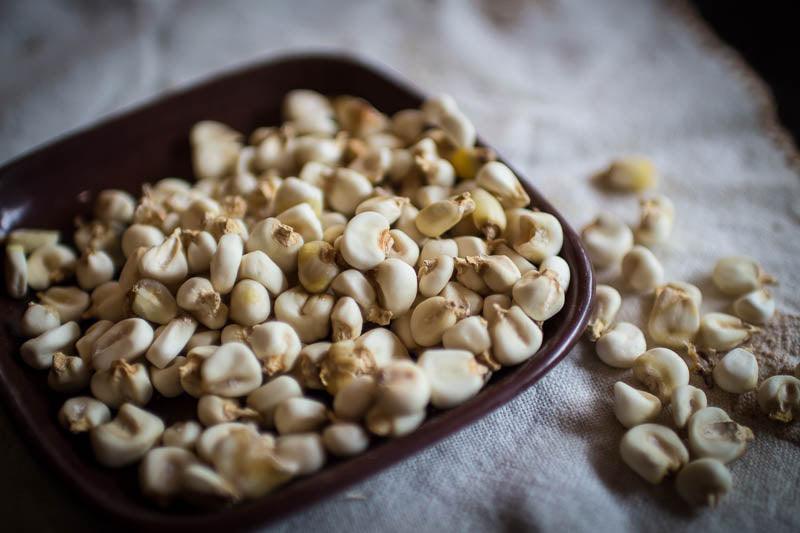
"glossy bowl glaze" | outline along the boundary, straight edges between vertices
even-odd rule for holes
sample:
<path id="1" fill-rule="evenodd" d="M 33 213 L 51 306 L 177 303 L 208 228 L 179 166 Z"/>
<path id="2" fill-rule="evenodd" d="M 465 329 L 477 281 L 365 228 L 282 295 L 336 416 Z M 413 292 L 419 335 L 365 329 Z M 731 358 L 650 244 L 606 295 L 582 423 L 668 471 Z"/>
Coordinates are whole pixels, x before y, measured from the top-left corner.
<path id="1" fill-rule="evenodd" d="M 219 120 L 247 133 L 262 125 L 279 124 L 282 98 L 290 89 L 309 88 L 327 94 L 361 95 L 386 114 L 421 104 L 424 95 L 391 73 L 343 56 L 306 55 L 278 59 L 223 76 L 159 100 L 52 143 L 14 161 L 0 169 L 0 230 L 5 232 L 14 227 L 57 227 L 70 240 L 76 214 L 89 213 L 94 194 L 105 188 L 121 188 L 138 195 L 142 183 L 168 176 L 191 177 L 188 131 L 195 122 L 204 119 Z M 114 470 L 101 467 L 94 461 L 86 436 L 71 436 L 57 424 L 56 413 L 66 397 L 48 390 L 45 373 L 26 367 L 18 356 L 18 324 L 26 303 L 1 296 L 0 307 L 4 327 L 0 337 L 0 394 L 33 449 L 45 459 L 47 468 L 63 476 L 82 502 L 102 510 L 122 525 L 142 529 L 206 531 L 268 523 L 343 489 L 399 461 L 474 422 L 534 384 L 569 352 L 586 326 L 594 290 L 592 269 L 578 237 L 557 211 L 517 172 L 531 197 L 533 206 L 558 217 L 564 229 L 564 244 L 561 254 L 571 266 L 572 279 L 563 310 L 544 324 L 544 344 L 535 356 L 518 366 L 500 370 L 476 397 L 449 411 L 432 410 L 421 428 L 407 436 L 390 440 L 376 439 L 368 451 L 358 457 L 330 462 L 320 473 L 296 480 L 269 496 L 229 508 L 204 512 L 185 508 L 161 510 L 139 495 L 135 466 Z M 186 397 L 175 400 L 156 399 L 147 406 L 170 422 L 194 417 L 194 400 Z"/>

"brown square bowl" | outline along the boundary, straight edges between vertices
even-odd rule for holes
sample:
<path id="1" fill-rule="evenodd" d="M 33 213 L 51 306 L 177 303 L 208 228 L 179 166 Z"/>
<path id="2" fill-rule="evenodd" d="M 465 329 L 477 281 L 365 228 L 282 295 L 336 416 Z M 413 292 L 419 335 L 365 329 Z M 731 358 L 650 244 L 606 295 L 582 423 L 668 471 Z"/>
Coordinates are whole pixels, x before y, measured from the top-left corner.
<path id="1" fill-rule="evenodd" d="M 391 73 L 343 56 L 305 55 L 279 59 L 239 71 L 162 98 L 157 101 L 51 143 L 0 168 L 0 233 L 15 227 L 59 227 L 65 236 L 71 237 L 75 215 L 89 213 L 92 195 L 105 188 L 121 188 L 137 194 L 143 184 L 166 176 L 191 176 L 188 131 L 200 119 L 215 119 L 247 133 L 259 126 L 279 123 L 282 98 L 290 89 L 309 88 L 325 94 L 352 94 L 364 97 L 385 113 L 420 105 L 424 95 Z M 219 510 L 159 509 L 139 495 L 135 466 L 114 470 L 101 467 L 95 462 L 86 438 L 69 434 L 57 424 L 56 414 L 65 397 L 47 389 L 45 373 L 26 367 L 17 354 L 21 341 L 17 328 L 26 303 L 1 296 L 0 313 L 5 327 L 0 334 L 0 394 L 33 449 L 46 459 L 46 466 L 65 478 L 82 500 L 135 529 L 206 530 L 243 527 L 273 521 L 321 499 L 403 459 L 466 426 L 505 403 L 536 382 L 568 353 L 586 327 L 594 290 L 592 269 L 576 233 L 553 207 L 523 178 L 534 208 L 554 214 L 563 225 L 565 239 L 561 255 L 570 265 L 572 278 L 563 310 L 544 325 L 544 342 L 537 354 L 522 364 L 499 371 L 476 397 L 449 411 L 432 410 L 423 425 L 412 434 L 392 440 L 376 439 L 366 453 L 351 459 L 332 461 L 316 475 L 297 479 L 281 489 L 258 500 Z M 155 398 L 147 408 L 159 413 L 167 423 L 194 417 L 193 401 Z"/>

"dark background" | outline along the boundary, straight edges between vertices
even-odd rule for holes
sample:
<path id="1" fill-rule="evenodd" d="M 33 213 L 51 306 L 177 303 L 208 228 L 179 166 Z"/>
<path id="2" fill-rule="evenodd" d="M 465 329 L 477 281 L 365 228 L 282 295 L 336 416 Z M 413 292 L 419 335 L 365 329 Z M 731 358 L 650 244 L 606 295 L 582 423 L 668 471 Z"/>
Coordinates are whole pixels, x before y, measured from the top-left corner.
<path id="1" fill-rule="evenodd" d="M 765 2 L 729 0 L 692 0 L 703 18 L 725 42 L 734 47 L 768 84 L 775 98 L 780 120 L 797 141 L 800 137 L 800 46 L 797 11 L 800 2 L 769 1 Z"/>

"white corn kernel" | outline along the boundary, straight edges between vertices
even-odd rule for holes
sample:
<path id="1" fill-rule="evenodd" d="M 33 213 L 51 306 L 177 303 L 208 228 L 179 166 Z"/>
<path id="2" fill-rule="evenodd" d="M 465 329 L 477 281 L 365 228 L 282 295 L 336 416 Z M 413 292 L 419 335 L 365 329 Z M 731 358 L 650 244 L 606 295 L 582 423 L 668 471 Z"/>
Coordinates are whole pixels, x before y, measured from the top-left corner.
<path id="1" fill-rule="evenodd" d="M 189 230 L 183 232 L 182 235 L 189 239 L 186 249 L 187 262 L 190 274 L 197 274 L 209 271 L 212 259 L 217 249 L 217 241 L 212 234 L 206 231 L 193 231 Z"/>
<path id="2" fill-rule="evenodd" d="M 289 397 L 276 406 L 273 414 L 275 427 L 281 435 L 293 433 L 302 433 L 316 430 L 319 427 L 327 420 L 327 410 L 324 404 L 312 399 L 300 397 Z"/>
<path id="3" fill-rule="evenodd" d="M 368 211 L 376 212 L 384 216 L 384 217 L 390 225 L 396 222 L 399 218 L 402 212 L 404 205 L 410 201 L 406 198 L 398 196 L 376 196 L 363 201 L 359 204 L 355 211 L 356 215 Z"/>
<path id="4" fill-rule="evenodd" d="M 266 320 L 269 316 L 271 308 L 269 293 L 263 285 L 253 280 L 246 279 L 238 282 L 234 287 L 231 293 L 230 300 L 230 309 L 229 316 L 231 320 L 243 326 L 253 326 Z"/>
<path id="5" fill-rule="evenodd" d="M 372 405 L 374 401 L 376 392 L 376 382 L 373 376 L 367 375 L 361 375 L 353 378 L 345 385 L 339 389 L 334 398 L 333 407 L 336 417 L 346 420 L 355 421 L 361 420 Z"/>
<path id="6" fill-rule="evenodd" d="M 207 427 L 219 424 L 233 422 L 242 419 L 257 419 L 259 415 L 258 412 L 250 408 L 242 408 L 237 400 L 235 400 L 214 395 L 204 395 L 199 398 L 197 405 L 197 417 L 200 422 Z"/>
<path id="7" fill-rule="evenodd" d="M 40 335 L 25 342 L 20 348 L 20 354 L 22 358 L 26 363 L 34 368 L 41 369 L 49 369 L 53 362 L 53 355 L 57 352 L 69 351 L 80 335 L 80 328 L 76 322 L 68 322 L 60 326 L 45 332 Z"/>
<path id="8" fill-rule="evenodd" d="M 286 275 L 295 272 L 297 268 L 297 255 L 304 242 L 303 237 L 290 226 L 283 224 L 276 218 L 267 218 L 256 224 L 253 228 L 246 244 L 247 253 L 258 250 L 266 254 Z"/>
<path id="9" fill-rule="evenodd" d="M 563 307 L 565 300 L 564 291 L 555 274 L 549 271 L 533 271 L 528 272 L 513 285 L 512 295 L 514 303 L 520 307 L 528 316 L 537 321 L 545 321 L 559 312 Z"/>
<path id="10" fill-rule="evenodd" d="M 74 271 L 77 259 L 75 253 L 69 248 L 63 245 L 54 243 L 45 245 L 37 248 L 31 253 L 27 260 L 27 283 L 33 290 L 43 290 L 48 288 L 51 284 L 60 282 L 71 275 Z"/>
<path id="11" fill-rule="evenodd" d="M 375 435 L 386 437 L 398 437 L 406 435 L 414 431 L 421 425 L 424 420 L 426 415 L 425 411 L 408 415 L 393 415 L 383 412 L 378 406 L 374 406 L 367 413 L 365 419 L 368 430 Z"/>
<path id="12" fill-rule="evenodd" d="M 288 287 L 288 282 L 285 275 L 279 266 L 265 253 L 260 250 L 256 250 L 243 255 L 239 269 L 238 279 L 250 279 L 259 282 L 269 291 L 272 296 L 276 296 L 285 291 Z"/>
<path id="13" fill-rule="evenodd" d="M 463 306 L 450 301 L 440 296 L 435 296 L 425 300 L 414 308 L 411 318 L 411 328 L 413 337 L 416 343 L 422 346 L 434 346 L 440 343 L 444 332 L 467 314 L 468 310 Z"/>
<path id="14" fill-rule="evenodd" d="M 565 293 L 568 289 L 571 278 L 570 268 L 568 263 L 564 259 L 559 256 L 550 256 L 541 262 L 539 270 L 544 274 L 548 271 L 553 273 L 561 286 Z M 522 268 L 521 272 L 523 275 L 527 272 L 522 272 Z"/>
<path id="15" fill-rule="evenodd" d="M 742 348 L 736 348 L 728 353 L 714 366 L 713 373 L 714 382 L 725 391 L 736 394 L 741 394 L 756 389 L 758 378 L 758 364 L 754 355 L 749 351 Z"/>
<path id="16" fill-rule="evenodd" d="M 59 392 L 74 392 L 85 388 L 89 383 L 91 372 L 91 366 L 78 356 L 69 356 L 61 352 L 56 352 L 53 356 L 53 360 L 48 377 L 48 384 L 50 388 Z"/>
<path id="17" fill-rule="evenodd" d="M 522 275 L 523 275 L 532 270 L 537 270 L 536 266 L 527 259 L 518 253 L 503 241 L 497 241 L 492 244 L 492 253 L 496 255 L 504 255 L 513 261 Z M 557 256 L 550 256 L 542 261 L 542 265 L 551 258 L 561 259 Z"/>
<path id="18" fill-rule="evenodd" d="M 673 348 L 682 348 L 688 342 L 692 340 L 700 328 L 700 318 L 699 311 L 702 297 L 699 289 L 692 285 L 680 282 L 672 282 L 656 289 L 654 303 L 648 321 L 648 332 L 655 342 Z"/>
<path id="19" fill-rule="evenodd" d="M 492 355 L 497 362 L 505 366 L 510 366 L 518 364 L 532 357 L 541 346 L 543 337 L 541 329 L 534 321 L 529 318 L 519 306 L 514 305 L 507 310 L 497 307 L 495 309 L 495 318 L 489 325 L 492 342 Z"/>
<path id="20" fill-rule="evenodd" d="M 447 255 L 454 258 L 458 256 L 458 247 L 456 241 L 453 239 L 427 239 L 421 249 L 420 255 L 418 259 L 417 266 L 421 266 L 426 260 L 433 259 L 441 255 Z"/>
<path id="21" fill-rule="evenodd" d="M 457 247 L 457 257 L 465 258 L 471 256 L 476 256 L 489 255 L 489 250 L 487 242 L 479 237 L 471 235 L 457 236 L 453 239 L 456 243 Z"/>
<path id="22" fill-rule="evenodd" d="M 57 230 L 37 229 L 31 229 L 19 228 L 12 231 L 6 236 L 6 245 L 21 245 L 25 253 L 29 254 L 39 248 L 49 245 L 54 245 L 58 243 L 60 239 L 60 234 Z"/>
<path id="23" fill-rule="evenodd" d="M 203 507 L 217 507 L 238 502 L 242 497 L 237 488 L 212 468 L 199 463 L 186 466 L 181 472 L 181 497 L 191 503 Z"/>
<path id="24" fill-rule="evenodd" d="M 301 248 L 298 254 L 298 278 L 303 287 L 310 293 L 318 293 L 325 292 L 334 278 L 341 272 L 337 263 L 336 251 L 332 245 L 323 241 L 307 241 Z"/>
<path id="25" fill-rule="evenodd" d="M 58 311 L 54 308 L 48 305 L 31 302 L 26 309 L 21 320 L 21 333 L 27 337 L 35 337 L 50 330 L 58 327 L 61 323 Z"/>
<path id="26" fill-rule="evenodd" d="M 684 360 L 677 354 L 671 350 L 659 347 L 648 350 L 637 358 L 633 365 L 634 374 L 638 381 L 644 385 L 664 403 L 669 403 L 674 390 L 681 385 L 687 385 L 689 381 L 689 370 Z"/>
<path id="27" fill-rule="evenodd" d="M 284 401 L 290 398 L 302 398 L 302 389 L 295 378 L 285 375 L 281 375 L 276 377 L 252 392 L 247 397 L 247 406 L 255 410 L 259 413 L 262 423 L 267 427 L 272 427 L 274 424 L 274 415 L 276 407 Z"/>
<path id="28" fill-rule="evenodd" d="M 172 359 L 171 363 L 162 368 L 151 366 L 149 369 L 151 382 L 153 387 L 158 393 L 167 398 L 173 398 L 181 395 L 184 391 L 181 381 L 181 376 L 180 371 L 187 358 L 179 355 Z"/>
<path id="29" fill-rule="evenodd" d="M 254 326 L 246 339 L 260 363 L 263 371 L 269 376 L 279 373 L 289 372 L 294 367 L 302 348 L 301 339 L 295 329 L 287 323 L 279 321 L 271 321 Z"/>
<path id="30" fill-rule="evenodd" d="M 377 297 L 373 288 L 365 276 L 360 271 L 353 269 L 348 269 L 340 273 L 332 282 L 330 287 L 338 297 L 348 296 L 354 299 L 358 304 L 364 313 L 374 306 Z"/>
<path id="31" fill-rule="evenodd" d="M 44 292 L 38 294 L 40 302 L 53 308 L 57 311 L 62 322 L 80 320 L 90 304 L 90 299 L 89 294 L 76 287 L 65 287 L 59 286 L 49 288 Z"/>
<path id="32" fill-rule="evenodd" d="M 198 464 L 198 460 L 193 453 L 183 448 L 163 446 L 154 448 L 147 452 L 139 466 L 139 482 L 142 493 L 162 506 L 166 506 L 181 493 L 183 481 L 183 470 L 193 464 Z"/>
<path id="33" fill-rule="evenodd" d="M 418 276 L 419 280 L 419 292 L 424 296 L 429 297 L 434 296 L 441 292 L 452 277 L 454 269 L 454 262 L 453 258 L 447 255 L 440 255 L 437 258 L 425 260 L 419 270 Z"/>
<path id="34" fill-rule="evenodd" d="M 465 262 L 478 274 L 485 285 L 492 291 L 499 293 L 505 293 L 512 289 L 521 278 L 521 274 L 518 268 L 512 260 L 504 255 L 489 255 L 487 256 L 474 256 L 463 259 L 460 258 L 456 259 L 456 264 L 459 265 Z"/>
<path id="35" fill-rule="evenodd" d="M 361 334 L 363 323 L 362 315 L 359 307 L 355 300 L 349 297 L 339 298 L 331 313 L 332 335 L 332 340 L 335 342 L 343 340 L 350 340 L 356 338 Z"/>
<path id="36" fill-rule="evenodd" d="M 227 321 L 229 310 L 228 306 L 222 302 L 220 294 L 216 292 L 208 279 L 200 277 L 193 277 L 185 281 L 177 291 L 176 298 L 178 306 L 189 312 L 201 323 L 210 329 L 221 329 Z"/>
<path id="37" fill-rule="evenodd" d="M 85 396 L 79 396 L 67 400 L 60 409 L 58 415 L 58 419 L 61 425 L 73 433 L 80 433 L 88 431 L 111 420 L 111 414 L 109 408 L 101 402 L 93 398 Z"/>
<path id="38" fill-rule="evenodd" d="M 477 356 L 481 354 L 488 353 L 491 347 L 491 339 L 489 334 L 488 323 L 485 319 L 479 316 L 470 316 L 459 321 L 444 332 L 442 339 L 442 343 L 445 348 L 452 350 L 465 350 Z"/>
<path id="39" fill-rule="evenodd" d="M 326 389 L 319 378 L 320 366 L 321 362 L 327 355 L 332 343 L 323 341 L 314 343 L 304 346 L 300 352 L 298 362 L 294 369 L 294 375 L 304 388 L 320 390 Z"/>
<path id="40" fill-rule="evenodd" d="M 168 288 L 158 281 L 150 279 L 143 279 L 136 282 L 132 288 L 129 295 L 129 302 L 131 310 L 135 314 L 151 322 L 163 325 L 172 320 L 177 314 L 177 304 L 174 297 Z"/>
<path id="41" fill-rule="evenodd" d="M 400 316 L 409 311 L 417 294 L 417 277 L 413 267 L 398 259 L 388 258 L 383 261 L 367 274 L 372 280 L 375 288 L 378 304 L 383 311 L 387 311 L 390 317 Z"/>
<path id="42" fill-rule="evenodd" d="M 516 252 L 525 258 L 535 263 L 539 263 L 547 258 L 559 254 L 563 244 L 563 228 L 556 217 L 548 213 L 531 211 L 527 209 L 513 209 L 506 211 L 507 225 L 505 237 Z"/>
<path id="43" fill-rule="evenodd" d="M 145 355 L 146 359 L 158 368 L 165 368 L 184 349 L 197 328 L 197 321 L 187 316 L 182 316 L 170 320 L 156 338 L 148 349 Z"/>
<path id="44" fill-rule="evenodd" d="M 165 241 L 165 234 L 158 228 L 152 225 L 146 224 L 133 224 L 126 229 L 122 235 L 121 245 L 123 253 L 126 258 L 132 255 L 138 248 L 143 247 L 149 249 L 159 245 Z"/>
<path id="45" fill-rule="evenodd" d="M 198 398 L 205 392 L 202 381 L 201 372 L 203 362 L 216 352 L 219 347 L 214 345 L 207 345 L 205 346 L 198 346 L 193 348 L 187 352 L 185 360 L 178 368 L 179 379 L 182 389 L 192 397 Z"/>
<path id="46" fill-rule="evenodd" d="M 506 165 L 497 161 L 490 161 L 483 166 L 478 172 L 475 179 L 478 185 L 495 196 L 505 208 L 521 208 L 527 206 L 530 202 L 530 198 L 517 177 Z"/>
<path id="47" fill-rule="evenodd" d="M 745 294 L 741 296 L 734 302 L 733 307 L 734 313 L 741 319 L 754 324 L 764 324 L 770 320 L 774 314 L 776 308 L 775 301 L 771 292 L 767 288 L 762 288 Z"/>
<path id="48" fill-rule="evenodd" d="M 725 411 L 716 407 L 707 407 L 694 413 L 688 423 L 688 434 L 689 446 L 694 456 L 702 458 L 709 457 L 727 463 L 741 456 L 747 447 L 747 442 L 754 439 L 753 433 L 749 428 L 742 426 L 731 420 Z"/>
<path id="49" fill-rule="evenodd" d="M 707 398 L 704 392 L 700 389 L 687 384 L 674 388 L 670 404 L 675 426 L 679 429 L 683 429 L 693 414 L 707 406 Z"/>
<path id="50" fill-rule="evenodd" d="M 488 377 L 489 369 L 476 361 L 475 357 L 470 351 L 455 349 L 426 350 L 420 357 L 418 363 L 427 378 L 430 385 L 430 401 L 433 406 L 442 409 L 451 408 L 461 404 L 476 395 L 482 387 Z"/>
<path id="51" fill-rule="evenodd" d="M 480 187 L 476 187 L 470 191 L 475 205 L 475 209 L 472 214 L 471 220 L 474 225 L 487 239 L 492 240 L 500 237 L 506 229 L 507 224 L 507 220 L 505 212 L 499 200 L 493 195 Z"/>
<path id="52" fill-rule="evenodd" d="M 629 428 L 646 423 L 656 420 L 661 412 L 662 405 L 660 400 L 655 396 L 647 392 L 636 389 L 623 382 L 619 381 L 614 384 L 614 412 L 617 419 L 624 427 Z"/>
<path id="53" fill-rule="evenodd" d="M 660 262 L 650 250 L 640 245 L 636 245 L 622 258 L 622 277 L 631 288 L 639 293 L 650 293 L 663 283 L 664 272 Z"/>
<path id="54" fill-rule="evenodd" d="M 153 389 L 146 366 L 140 363 L 130 364 L 124 360 L 118 360 L 113 363 L 109 369 L 96 372 L 91 378 L 91 383 L 90 387 L 93 395 L 110 407 L 115 408 L 127 402 L 141 406 L 146 405 L 152 397 Z"/>
<path id="55" fill-rule="evenodd" d="M 620 262 L 633 246 L 633 235 L 629 227 L 615 216 L 609 213 L 601 213 L 588 225 L 584 227 L 581 233 L 581 238 L 588 254 L 594 266 L 602 269 L 610 267 Z"/>
<path id="56" fill-rule="evenodd" d="M 800 379 L 787 375 L 776 375 L 765 380 L 759 387 L 757 397 L 758 403 L 762 411 L 774 420 L 787 423 L 800 416 Z"/>
<path id="57" fill-rule="evenodd" d="M 620 322 L 608 329 L 597 339 L 595 347 L 598 357 L 607 365 L 618 368 L 633 368 L 636 359 L 646 351 L 646 340 L 642 331 L 633 324 L 626 322 Z"/>
<path id="58" fill-rule="evenodd" d="M 429 205 L 420 211 L 415 221 L 416 226 L 419 231 L 429 237 L 437 237 L 449 230 L 459 222 L 463 217 L 472 213 L 475 209 L 475 204 L 468 192 L 451 198 L 437 201 Z"/>
<path id="59" fill-rule="evenodd" d="M 5 276 L 7 293 L 13 298 L 23 298 L 27 292 L 28 284 L 28 267 L 23 246 L 16 244 L 7 244 L 5 256 Z"/>
<path id="60" fill-rule="evenodd" d="M 188 274 L 188 265 L 180 237 L 180 232 L 176 231 L 160 244 L 149 249 L 140 257 L 138 264 L 138 270 L 142 277 L 153 279 L 169 286 L 178 284 L 185 280 Z"/>
<path id="61" fill-rule="evenodd" d="M 232 434 L 241 431 L 256 437 L 260 436 L 255 425 L 238 422 L 230 422 L 212 426 L 203 430 L 195 443 L 195 447 L 198 455 L 202 460 L 210 463 L 213 462 L 215 455 L 215 449 L 220 443 L 223 440 Z"/>
<path id="62" fill-rule="evenodd" d="M 598 174 L 595 179 L 603 186 L 621 192 L 641 192 L 654 186 L 658 177 L 656 169 L 652 161 L 642 156 L 629 156 L 618 159 L 612 162 L 606 170 Z"/>
<path id="63" fill-rule="evenodd" d="M 657 424 L 647 423 L 635 426 L 627 431 L 620 444 L 620 452 L 624 462 L 644 479 L 653 484 L 658 484 L 669 474 L 680 470 L 689 460 L 688 452 L 678 436 L 670 428 Z"/>
<path id="64" fill-rule="evenodd" d="M 758 289 L 765 284 L 775 283 L 775 279 L 764 272 L 758 262 L 751 258 L 739 256 L 721 258 L 716 264 L 712 273 L 712 280 L 720 291 L 729 296 L 740 296 Z"/>
<path id="65" fill-rule="evenodd" d="M 334 396 L 354 379 L 359 376 L 375 374 L 378 369 L 373 352 L 357 345 L 355 341 L 341 341 L 332 344 L 320 364 L 319 379 L 329 393 Z"/>
<path id="66" fill-rule="evenodd" d="M 321 190 L 308 182 L 299 179 L 295 177 L 288 177 L 282 181 L 277 190 L 274 199 L 274 213 L 278 215 L 295 206 L 304 203 L 309 205 L 318 217 L 322 212 L 323 194 Z"/>
<path id="67" fill-rule="evenodd" d="M 221 334 L 219 330 L 202 330 L 200 331 L 196 331 L 190 338 L 185 347 L 187 353 L 197 347 L 204 346 L 218 345 L 221 344 Z"/>
<path id="68" fill-rule="evenodd" d="M 665 243 L 671 234 L 674 220 L 674 207 L 672 201 L 668 198 L 662 195 L 657 195 L 652 197 L 640 200 L 640 221 L 638 226 L 634 231 L 636 242 L 648 246 L 656 245 Z"/>
<path id="69" fill-rule="evenodd" d="M 204 392 L 227 397 L 236 397 L 245 396 L 260 386 L 262 381 L 261 367 L 256 357 L 248 347 L 239 343 L 230 343 L 220 347 L 209 357 L 203 361 L 201 369 L 201 381 Z"/>
<path id="70" fill-rule="evenodd" d="M 104 283 L 112 280 L 114 272 L 114 264 L 110 255 L 101 250 L 94 250 L 89 248 L 84 251 L 81 257 L 76 263 L 75 273 L 80 287 L 86 290 L 91 290 Z"/>
<path id="71" fill-rule="evenodd" d="M 366 140 L 369 145 L 364 152 L 356 156 L 347 167 L 362 174 L 372 183 L 378 183 L 382 182 L 392 163 L 392 154 L 391 149 L 402 145 L 396 138 L 387 133 L 377 133 L 372 135 Z"/>
<path id="72" fill-rule="evenodd" d="M 133 197 L 128 193 L 122 190 L 108 189 L 100 192 L 95 202 L 94 211 L 95 217 L 100 220 L 107 222 L 112 221 L 127 223 L 132 220 L 136 203 Z"/>
<path id="73" fill-rule="evenodd" d="M 302 342 L 309 343 L 323 339 L 328 336 L 330 328 L 330 316 L 336 299 L 328 294 L 320 294 L 310 295 L 300 288 L 296 287 L 281 294 L 276 300 L 274 306 L 275 315 L 277 319 L 290 325 L 296 330 Z"/>
<path id="74" fill-rule="evenodd" d="M 183 448 L 187 450 L 194 450 L 196 444 L 203 430 L 202 426 L 197 421 L 189 420 L 191 421 L 177 422 L 166 428 L 162 436 L 162 442 L 164 446 Z"/>
<path id="75" fill-rule="evenodd" d="M 393 241 L 390 234 L 388 221 L 380 214 L 368 211 L 357 215 L 350 220 L 347 225 L 342 237 L 341 252 L 345 261 L 354 268 L 361 270 L 367 270 L 375 267 L 385 259 L 388 251 L 392 247 Z"/>
<path id="76" fill-rule="evenodd" d="M 237 278 L 243 252 L 243 243 L 240 235 L 229 233 L 222 236 L 219 240 L 217 249 L 212 257 L 210 265 L 210 279 L 215 291 L 221 294 L 228 294 L 232 290 Z"/>
<path id="77" fill-rule="evenodd" d="M 132 318 L 121 321 L 110 328 L 95 341 L 94 347 L 91 358 L 95 370 L 106 370 L 110 368 L 112 363 L 117 360 L 132 360 L 144 354 L 153 341 L 154 335 L 152 327 L 145 321 L 139 318 Z"/>
<path id="78" fill-rule="evenodd" d="M 686 465 L 679 473 L 676 479 L 676 489 L 680 496 L 690 505 L 716 507 L 732 488 L 732 478 L 729 470 L 722 462 L 711 458 L 701 458 L 693 461 Z"/>
<path id="79" fill-rule="evenodd" d="M 367 434 L 361 426 L 357 424 L 344 422 L 337 422 L 326 427 L 322 434 L 322 440 L 328 452 L 338 457 L 349 457 L 357 455 L 365 451 L 369 445 L 369 438 Z"/>
<path id="80" fill-rule="evenodd" d="M 297 475 L 307 475 L 315 472 L 321 469 L 324 465 L 326 459 L 325 448 L 320 435 L 313 433 L 298 433 L 300 434 L 282 435 L 276 439 L 275 450 L 276 455 L 284 462 L 295 465 Z"/>
<path id="81" fill-rule="evenodd" d="M 245 498 L 255 499 L 270 492 L 291 479 L 297 472 L 297 465 L 293 463 L 287 463 L 276 456 L 272 440 L 244 431 L 234 431 L 220 441 L 214 451 L 213 463 L 217 471 L 225 478 L 230 481 Z"/>
<path id="82" fill-rule="evenodd" d="M 508 295 L 500 294 L 495 294 L 486 297 L 483 304 L 482 313 L 483 318 L 489 323 L 492 323 L 496 318 L 497 308 L 507 310 L 513 305 L 512 300 Z"/>
<path id="83" fill-rule="evenodd" d="M 419 257 L 420 249 L 416 242 L 403 231 L 396 229 L 391 229 L 389 233 L 392 239 L 392 245 L 387 252 L 387 258 L 394 258 L 399 259 L 413 267 L 416 265 Z"/>
<path id="84" fill-rule="evenodd" d="M 332 175 L 326 185 L 326 200 L 331 208 L 347 216 L 352 216 L 360 203 L 368 198 L 373 192 L 373 186 L 369 179 L 359 172 L 351 169 L 339 168 Z"/>
<path id="85" fill-rule="evenodd" d="M 412 361 L 395 361 L 382 368 L 377 377 L 376 401 L 383 413 L 397 415 L 405 415 L 417 412 L 425 408 L 431 396 L 431 387 L 423 370 Z"/>
<path id="86" fill-rule="evenodd" d="M 429 239 L 416 228 L 415 220 L 418 215 L 419 211 L 414 205 L 409 203 L 404 205 L 401 211 L 401 215 L 395 223 L 395 228 L 403 232 L 420 246 Z"/>
<path id="87" fill-rule="evenodd" d="M 116 417 L 111 421 L 96 427 L 90 431 L 91 443 L 96 457 L 101 464 L 110 467 L 120 467 L 133 463 L 145 455 L 150 448 L 157 442 L 164 430 L 164 425 L 162 420 L 156 416 L 131 404 L 123 404 L 119 410 Z"/>
<path id="88" fill-rule="evenodd" d="M 318 216 L 310 205 L 306 203 L 301 203 L 282 212 L 276 217 L 280 223 L 288 226 L 301 235 L 305 242 L 321 240 L 323 235 L 322 227 Z"/>
<path id="89" fill-rule="evenodd" d="M 306 89 L 295 89 L 287 93 L 283 100 L 282 111 L 283 115 L 286 119 L 293 120 L 308 116 L 333 116 L 333 109 L 327 97 L 315 91 Z"/>
<path id="90" fill-rule="evenodd" d="M 484 304 L 484 300 L 481 295 L 458 282 L 450 281 L 438 295 L 456 305 L 467 310 L 467 315 L 472 316 L 479 315 L 483 309 Z"/>
<path id="91" fill-rule="evenodd" d="M 760 331 L 760 329 L 745 323 L 737 317 L 723 313 L 708 313 L 702 317 L 700 322 L 699 337 L 702 344 L 705 348 L 713 349 L 719 351 L 730 350 L 745 342 L 751 337 L 754 332 Z"/>

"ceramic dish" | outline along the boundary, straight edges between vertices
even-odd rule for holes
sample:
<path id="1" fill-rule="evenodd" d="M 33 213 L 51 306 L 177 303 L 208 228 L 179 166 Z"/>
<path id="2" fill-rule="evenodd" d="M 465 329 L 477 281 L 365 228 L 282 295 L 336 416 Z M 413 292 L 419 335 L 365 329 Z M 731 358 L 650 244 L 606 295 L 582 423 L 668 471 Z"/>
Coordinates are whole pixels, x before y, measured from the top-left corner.
<path id="1" fill-rule="evenodd" d="M 310 88 L 326 94 L 351 94 L 363 97 L 386 114 L 421 105 L 423 94 L 385 71 L 342 56 L 313 55 L 283 58 L 229 74 L 159 100 L 38 149 L 0 169 L 0 231 L 19 226 L 60 228 L 65 236 L 72 236 L 75 214 L 88 213 L 93 193 L 106 188 L 121 188 L 138 195 L 142 183 L 168 176 L 191 177 L 188 135 L 191 125 L 202 119 L 216 119 L 246 133 L 261 125 L 279 124 L 282 98 L 292 88 Z M 545 323 L 543 346 L 533 358 L 518 366 L 499 370 L 476 397 L 449 411 L 433 412 L 419 429 L 404 438 L 375 441 L 368 451 L 355 458 L 330 462 L 320 473 L 296 480 L 265 498 L 220 510 L 158 509 L 139 494 L 135 465 L 117 471 L 100 467 L 94 460 L 86 438 L 72 436 L 58 425 L 55 414 L 65 398 L 47 389 L 46 374 L 26 367 L 17 354 L 21 341 L 16 332 L 25 303 L 0 296 L 0 312 L 5 326 L 0 336 L 0 394 L 33 449 L 46 459 L 45 468 L 64 477 L 80 499 L 133 528 L 203 531 L 242 527 L 271 522 L 347 487 L 399 461 L 470 424 L 505 403 L 536 382 L 568 353 L 586 327 L 594 290 L 592 269 L 575 231 L 516 169 L 536 208 L 558 216 L 565 233 L 561 254 L 571 267 L 572 279 L 562 311 Z M 147 406 L 170 422 L 194 417 L 194 400 L 185 396 L 183 400 L 155 400 Z"/>

